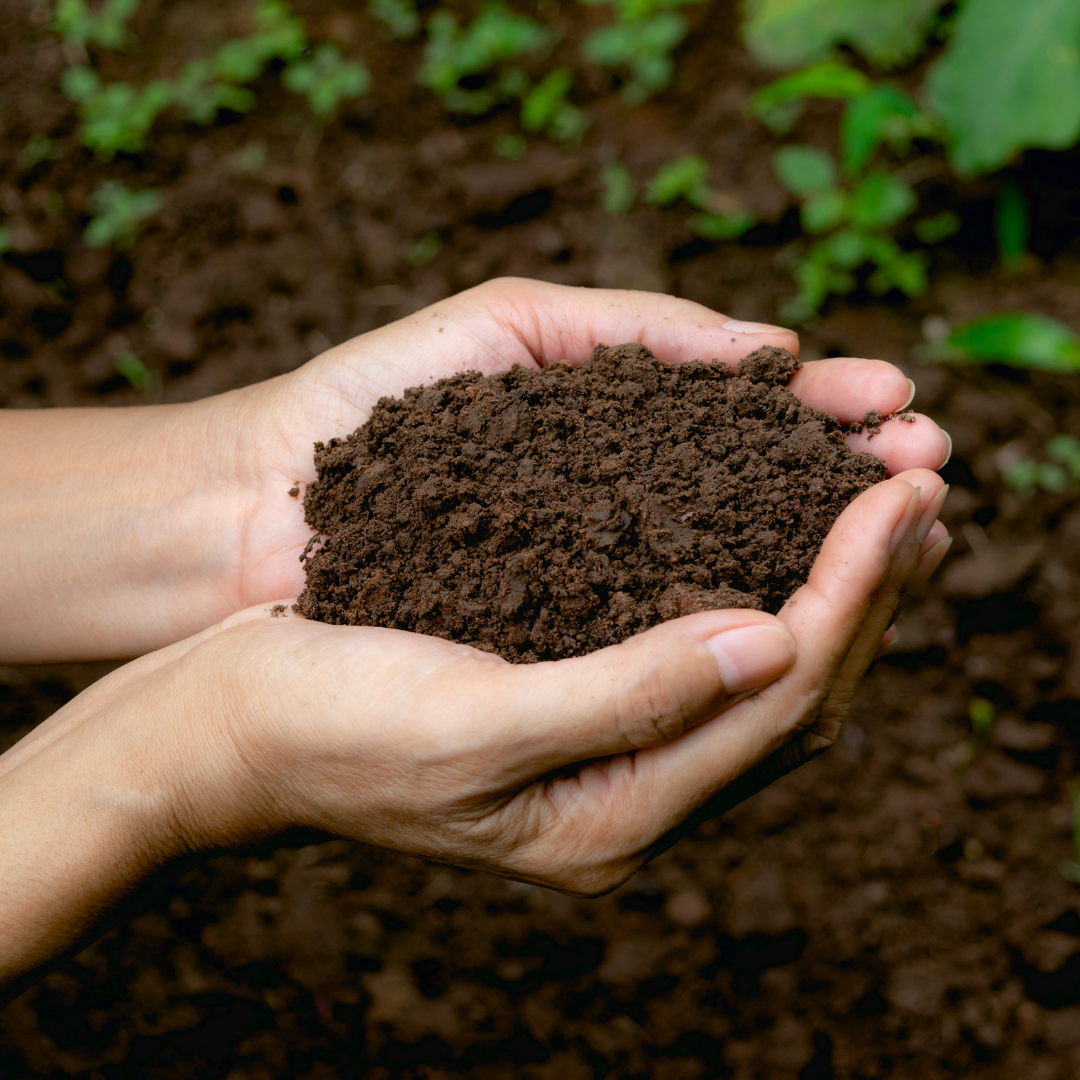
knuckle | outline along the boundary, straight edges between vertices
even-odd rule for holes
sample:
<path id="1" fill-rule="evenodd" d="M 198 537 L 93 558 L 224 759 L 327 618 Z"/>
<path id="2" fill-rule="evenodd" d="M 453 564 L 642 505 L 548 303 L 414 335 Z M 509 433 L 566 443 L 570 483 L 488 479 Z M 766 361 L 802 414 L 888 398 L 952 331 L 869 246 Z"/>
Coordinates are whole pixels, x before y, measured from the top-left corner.
<path id="1" fill-rule="evenodd" d="M 687 718 L 679 690 L 667 670 L 659 664 L 650 663 L 621 695 L 618 702 L 618 726 L 630 743 L 636 747 L 643 747 L 669 741 L 681 735 L 686 727 Z"/>

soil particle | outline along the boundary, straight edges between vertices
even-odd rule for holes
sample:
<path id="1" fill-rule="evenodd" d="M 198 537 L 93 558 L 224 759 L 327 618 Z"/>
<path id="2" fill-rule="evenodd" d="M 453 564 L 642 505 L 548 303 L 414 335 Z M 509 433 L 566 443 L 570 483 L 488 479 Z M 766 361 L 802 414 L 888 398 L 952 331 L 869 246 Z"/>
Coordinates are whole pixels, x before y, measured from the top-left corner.
<path id="1" fill-rule="evenodd" d="M 846 504 L 885 475 L 883 463 L 869 454 L 851 454 L 836 419 L 804 405 L 785 388 L 799 361 L 783 350 L 768 347 L 745 358 L 734 373 L 723 364 L 696 361 L 677 366 L 659 362 L 642 346 L 599 347 L 579 370 L 561 362 L 535 372 L 519 367 L 487 379 L 472 371 L 380 401 L 368 422 L 347 438 L 316 445 L 317 480 L 305 492 L 305 518 L 325 542 L 306 558 L 307 585 L 296 606 L 303 615 L 331 623 L 396 627 L 467 642 L 517 662 L 573 656 L 616 643 L 660 621 L 707 609 L 741 607 L 776 611 L 806 577 L 827 532 Z"/>
<path id="2" fill-rule="evenodd" d="M 285 605 L 281 604 L 275 604 L 270 609 L 270 615 L 275 618 L 282 617 L 287 610 Z"/>
<path id="3" fill-rule="evenodd" d="M 290 497 L 295 498 L 299 496 L 300 490 L 298 485 L 294 485 L 293 487 L 289 489 L 287 493 Z"/>

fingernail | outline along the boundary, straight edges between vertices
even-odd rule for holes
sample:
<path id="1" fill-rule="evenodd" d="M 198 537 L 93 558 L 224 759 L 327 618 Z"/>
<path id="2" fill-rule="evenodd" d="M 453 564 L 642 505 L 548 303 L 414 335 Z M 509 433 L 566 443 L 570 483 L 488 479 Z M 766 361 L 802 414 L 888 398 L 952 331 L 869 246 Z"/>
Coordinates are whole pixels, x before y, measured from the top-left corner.
<path id="1" fill-rule="evenodd" d="M 879 657 L 885 653 L 895 645 L 899 639 L 899 634 L 895 623 L 884 634 L 876 654 Z"/>
<path id="2" fill-rule="evenodd" d="M 715 657 L 726 692 L 734 694 L 762 686 L 776 679 L 790 668 L 795 661 L 796 649 L 794 641 L 785 629 L 777 625 L 754 625 L 727 630 L 708 639 L 705 643 Z"/>
<path id="3" fill-rule="evenodd" d="M 941 511 L 949 490 L 950 486 L 946 484 L 935 497 L 921 516 L 916 530 L 916 534 L 920 544 L 924 542 L 929 532 Z"/>
<path id="4" fill-rule="evenodd" d="M 914 593 L 920 590 L 939 567 L 953 542 L 953 537 L 947 537 L 922 555 L 915 570 L 906 584 L 905 591 L 909 593 Z"/>
<path id="5" fill-rule="evenodd" d="M 909 378 L 907 380 L 909 388 L 909 396 L 905 403 L 896 411 L 900 412 L 908 408 L 913 402 L 916 392 L 916 387 L 914 381 Z"/>
<path id="6" fill-rule="evenodd" d="M 946 456 L 939 468 L 943 468 L 951 459 L 953 448 L 953 442 L 949 433 L 942 428 L 942 433 L 945 437 L 947 446 Z"/>
<path id="7" fill-rule="evenodd" d="M 723 324 L 723 329 L 740 334 L 793 333 L 785 328 L 769 324 L 736 320 L 729 320 Z"/>
<path id="8" fill-rule="evenodd" d="M 921 495 L 921 487 L 916 487 L 900 520 L 894 529 L 890 543 L 890 551 L 895 554 L 912 529 L 914 518 Z"/>

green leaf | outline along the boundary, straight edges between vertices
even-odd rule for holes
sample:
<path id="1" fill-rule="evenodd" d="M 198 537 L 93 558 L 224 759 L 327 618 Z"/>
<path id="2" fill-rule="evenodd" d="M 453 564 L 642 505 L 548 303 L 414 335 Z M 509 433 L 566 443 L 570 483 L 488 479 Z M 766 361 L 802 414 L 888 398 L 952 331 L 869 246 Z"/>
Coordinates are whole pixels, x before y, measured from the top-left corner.
<path id="1" fill-rule="evenodd" d="M 419 31 L 421 24 L 415 5 L 411 0 L 368 0 L 368 9 L 372 16 L 384 24 L 394 38 L 407 39 L 414 37 Z"/>
<path id="2" fill-rule="evenodd" d="M 901 90 L 888 84 L 873 86 L 868 92 L 853 98 L 845 108 L 841 123 L 841 158 L 844 170 L 849 174 L 858 173 L 868 164 L 878 146 L 893 134 L 897 121 L 906 121 L 916 116 L 918 110 L 914 102 Z"/>
<path id="3" fill-rule="evenodd" d="M 1046 316 L 1024 312 L 1008 312 L 979 318 L 954 329 L 945 342 L 948 350 L 944 358 L 952 361 L 974 363 L 999 362 L 1014 366 L 1060 373 L 1080 373 L 1080 338 L 1068 327 Z"/>
<path id="4" fill-rule="evenodd" d="M 560 68 L 552 71 L 527 94 L 522 103 L 521 120 L 522 126 L 527 132 L 540 132 L 551 123 L 566 104 L 566 96 L 573 83 L 573 72 L 567 68 Z"/>
<path id="5" fill-rule="evenodd" d="M 158 212 L 163 204 L 161 194 L 153 189 L 134 191 L 115 181 L 108 180 L 101 183 L 89 197 L 87 206 L 93 216 L 84 231 L 83 240 L 88 247 L 97 248 L 112 244 L 120 248 L 130 247 L 134 242 L 139 225 L 145 220 Z"/>
<path id="6" fill-rule="evenodd" d="M 668 85 L 674 72 L 671 52 L 685 37 L 689 25 L 683 16 L 673 12 L 665 12 L 647 19 L 620 23 L 597 30 L 587 36 L 581 46 L 582 55 L 592 62 L 611 67 L 628 66 L 633 77 L 623 89 L 623 97 L 629 104 L 639 104 L 651 94 Z"/>
<path id="7" fill-rule="evenodd" d="M 346 61 L 337 47 L 331 43 L 322 43 L 314 50 L 310 60 L 295 60 L 283 71 L 282 80 L 287 89 L 306 96 L 313 113 L 325 119 L 333 115 L 342 100 L 362 96 L 370 87 L 371 79 L 367 67 L 356 61 Z"/>
<path id="8" fill-rule="evenodd" d="M 816 147 L 805 145 L 789 145 L 780 147 L 775 153 L 773 159 L 774 172 L 787 190 L 798 196 L 804 196 L 836 186 L 837 177 L 834 161 L 828 153 Z"/>
<path id="9" fill-rule="evenodd" d="M 791 67 L 825 57 L 837 44 L 849 44 L 874 63 L 886 67 L 899 65 L 913 58 L 922 47 L 926 26 L 931 15 L 942 6 L 944 0 L 745 0 L 742 33 L 747 46 L 759 62 L 774 67 Z"/>
<path id="10" fill-rule="evenodd" d="M 1080 480 L 1080 440 L 1070 434 L 1060 434 L 1051 438 L 1046 445 L 1047 456 L 1053 460 L 1067 467 L 1073 481 Z"/>
<path id="11" fill-rule="evenodd" d="M 915 225 L 915 233 L 920 242 L 927 244 L 936 244 L 954 235 L 961 228 L 961 220 L 958 214 L 951 210 L 946 210 L 937 214 L 919 221 Z"/>
<path id="12" fill-rule="evenodd" d="M 951 162 L 962 176 L 989 171 L 1004 165 L 1020 149 L 1033 146 L 1061 149 L 1071 146 L 1080 134 L 1080 5 L 1074 0 L 969 0 L 961 9 L 950 46 L 928 74 L 929 101 L 949 132 Z"/>
<path id="13" fill-rule="evenodd" d="M 825 188 L 811 194 L 802 207 L 800 216 L 803 228 L 810 233 L 823 233 L 834 229 L 844 221 L 847 213 L 847 200 L 843 192 L 835 188 Z"/>
<path id="14" fill-rule="evenodd" d="M 866 93 L 872 85 L 864 74 L 847 65 L 832 61 L 827 61 L 784 76 L 763 87 L 753 94 L 750 100 L 750 106 L 753 113 L 775 131 L 789 130 L 798 114 L 797 108 L 793 110 L 791 105 L 809 97 L 836 99 L 852 98 Z"/>
<path id="15" fill-rule="evenodd" d="M 706 183 L 708 171 L 708 163 L 698 155 L 688 155 L 661 167 L 649 185 L 646 194 L 646 201 L 662 206 L 671 205 L 681 198 L 694 205 L 700 207 L 707 196 L 708 191 Z"/>
<path id="16" fill-rule="evenodd" d="M 114 362 L 117 370 L 129 383 L 132 387 L 145 393 L 154 394 L 159 393 L 161 389 L 161 378 L 158 374 L 147 367 L 144 363 L 134 352 L 127 350 L 117 355 Z"/>
<path id="17" fill-rule="evenodd" d="M 877 172 L 869 175 L 856 187 L 850 199 L 849 210 L 849 219 L 856 228 L 872 231 L 890 227 L 908 215 L 916 207 L 916 198 L 909 185 L 892 175 Z"/>
<path id="18" fill-rule="evenodd" d="M 747 211 L 727 214 L 705 213 L 694 215 L 689 222 L 690 227 L 696 235 L 712 240 L 734 240 L 741 236 L 756 223 L 755 217 Z"/>
<path id="19" fill-rule="evenodd" d="M 601 174 L 604 187 L 604 191 L 601 197 L 601 204 L 607 212 L 616 215 L 626 214 L 632 207 L 637 195 L 637 190 L 629 170 L 623 163 L 616 161 L 605 165 Z"/>
<path id="20" fill-rule="evenodd" d="M 1006 271 L 1013 271 L 1019 268 L 1026 252 L 1030 227 L 1030 210 L 1027 198 L 1019 184 L 1008 180 L 999 192 L 995 216 L 995 225 L 1001 262 Z"/>

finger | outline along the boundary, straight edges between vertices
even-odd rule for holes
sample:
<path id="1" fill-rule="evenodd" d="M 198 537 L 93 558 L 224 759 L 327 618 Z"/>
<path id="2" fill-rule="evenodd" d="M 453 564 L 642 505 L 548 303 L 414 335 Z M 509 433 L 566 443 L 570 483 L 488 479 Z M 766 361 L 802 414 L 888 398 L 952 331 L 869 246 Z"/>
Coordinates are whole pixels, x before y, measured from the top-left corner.
<path id="1" fill-rule="evenodd" d="M 864 432 L 847 435 L 846 441 L 851 451 L 870 453 L 884 460 L 891 476 L 912 469 L 938 470 L 947 462 L 951 453 L 951 441 L 947 433 L 928 417 L 921 414 L 914 414 L 914 422 L 895 419 L 884 422 L 878 433 Z"/>
<path id="2" fill-rule="evenodd" d="M 905 587 L 905 592 L 911 595 L 915 595 L 925 586 L 929 579 L 942 563 L 953 543 L 952 538 L 946 535 L 936 540 L 938 528 L 944 533 L 944 527 L 938 522 L 931 532 L 924 547 L 924 551 L 914 572 L 909 579 Z"/>
<path id="3" fill-rule="evenodd" d="M 504 717 L 497 736 L 508 759 L 516 756 L 529 779 L 574 762 L 623 753 L 674 739 L 717 714 L 738 695 L 753 690 L 785 673 L 794 662 L 795 648 L 790 635 L 774 616 L 749 609 L 705 612 L 664 623 L 617 645 L 582 657 L 530 665 L 511 665 L 490 670 L 478 691 L 493 713 Z"/>
<path id="4" fill-rule="evenodd" d="M 806 404 L 837 417 L 843 423 L 861 422 L 867 411 L 876 411 L 885 417 L 906 408 L 914 397 L 914 384 L 896 366 L 880 360 L 849 358 L 807 362 L 793 377 L 788 387 Z"/>

